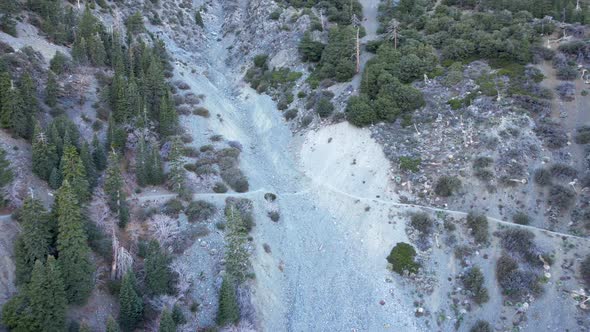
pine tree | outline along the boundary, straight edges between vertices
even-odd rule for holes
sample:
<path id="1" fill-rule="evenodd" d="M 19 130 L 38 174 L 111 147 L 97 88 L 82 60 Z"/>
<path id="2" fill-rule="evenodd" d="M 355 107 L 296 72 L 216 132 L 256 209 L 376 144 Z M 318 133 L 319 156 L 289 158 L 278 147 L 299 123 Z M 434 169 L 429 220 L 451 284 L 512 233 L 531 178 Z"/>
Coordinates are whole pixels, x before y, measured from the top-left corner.
<path id="1" fill-rule="evenodd" d="M 10 128 L 12 109 L 12 100 L 11 102 L 12 94 L 12 82 L 10 76 L 7 72 L 2 72 L 0 75 L 0 127 L 5 128 Z"/>
<path id="2" fill-rule="evenodd" d="M 80 158 L 84 167 L 87 177 L 90 189 L 93 189 L 97 185 L 98 177 L 97 171 L 94 162 L 92 154 L 90 150 L 90 145 L 85 141 L 80 151 Z"/>
<path id="3" fill-rule="evenodd" d="M 164 76 L 161 62 L 155 57 L 151 55 L 149 66 L 145 76 L 145 102 L 148 107 L 148 113 L 153 120 L 159 120 L 159 107 L 161 103 L 161 99 L 166 93 L 166 88 Z"/>
<path id="4" fill-rule="evenodd" d="M 186 323 L 186 319 L 179 305 L 175 304 L 173 307 L 172 313 L 172 317 L 176 326 L 182 325 Z"/>
<path id="5" fill-rule="evenodd" d="M 54 145 L 49 143 L 49 139 L 38 123 L 37 123 L 34 130 L 32 148 L 32 171 L 42 179 L 48 181 L 52 171 L 56 166 L 57 151 Z"/>
<path id="6" fill-rule="evenodd" d="M 53 256 L 48 256 L 45 266 L 37 259 L 32 273 L 31 280 L 27 287 L 28 297 L 29 295 L 32 316 L 37 326 L 42 327 L 43 331 L 61 332 L 65 330 L 66 306 L 67 308 L 66 294 L 64 288 L 64 282 L 58 264 Z"/>
<path id="7" fill-rule="evenodd" d="M 113 318 L 109 316 L 106 327 L 106 332 L 121 332 L 117 323 Z"/>
<path id="8" fill-rule="evenodd" d="M 21 291 L 5 303 L 2 308 L 2 324 L 12 331 L 41 331 L 40 327 L 36 325 L 32 315 L 28 297 L 24 291 Z"/>
<path id="9" fill-rule="evenodd" d="M 20 98 L 22 101 L 23 123 L 18 125 L 15 124 L 15 131 L 19 131 L 17 134 L 21 137 L 28 139 L 30 139 L 33 133 L 34 125 L 34 116 L 39 112 L 39 107 L 36 95 L 36 89 L 31 77 L 27 72 L 21 76 L 19 83 Z"/>
<path id="10" fill-rule="evenodd" d="M 168 92 L 161 100 L 160 110 L 159 117 L 159 132 L 162 137 L 170 136 L 174 134 L 177 128 L 178 122 L 178 116 L 175 109 L 170 92 Z"/>
<path id="11" fill-rule="evenodd" d="M 113 116 L 111 115 L 109 118 L 108 124 L 106 144 L 107 150 L 111 151 L 113 149 L 117 151 L 123 151 L 125 147 L 127 138 L 127 134 L 125 130 L 115 123 Z"/>
<path id="12" fill-rule="evenodd" d="M 60 165 L 63 181 L 68 181 L 80 203 L 86 202 L 90 197 L 89 184 L 84 166 L 80 157 L 75 147 L 71 145 L 64 146 L 64 151 Z"/>
<path id="13" fill-rule="evenodd" d="M 92 155 L 95 166 L 98 171 L 102 171 L 106 169 L 107 165 L 107 157 L 104 148 L 100 143 L 96 134 L 95 133 L 93 138 L 92 145 Z"/>
<path id="14" fill-rule="evenodd" d="M 85 232 L 84 223 L 81 207 L 76 191 L 67 179 L 65 180 L 57 195 L 58 234 L 57 241 L 57 247 L 59 254 L 59 264 L 63 274 L 68 302 L 73 303 L 82 303 L 89 296 L 93 286 L 92 282 L 93 268 L 90 258 L 90 249 L 87 242 L 87 236 Z"/>
<path id="15" fill-rule="evenodd" d="M 161 316 L 160 321 L 158 332 L 175 332 L 176 330 L 176 325 L 172 317 L 172 315 L 168 309 L 164 309 Z"/>
<path id="16" fill-rule="evenodd" d="M 45 103 L 49 106 L 54 108 L 57 104 L 57 100 L 59 93 L 59 88 L 55 75 L 50 71 L 49 71 L 46 85 L 45 94 Z"/>
<path id="17" fill-rule="evenodd" d="M 136 158 L 136 164 L 135 168 L 137 181 L 138 185 L 142 186 L 142 187 L 148 184 L 148 176 L 149 172 L 148 155 L 149 157 L 147 146 L 143 135 L 139 140 L 137 149 Z"/>
<path id="18" fill-rule="evenodd" d="M 72 51 L 72 57 L 77 63 L 81 65 L 85 65 L 89 62 L 87 50 L 88 49 L 86 39 L 83 37 L 77 39 L 73 46 Z"/>
<path id="19" fill-rule="evenodd" d="M 124 331 L 133 331 L 142 318 L 143 312 L 143 305 L 141 297 L 137 294 L 137 288 L 134 275 L 132 271 L 126 273 L 123 278 L 119 295 L 120 308 L 119 319 L 119 323 Z"/>
<path id="20" fill-rule="evenodd" d="M 216 320 L 217 323 L 221 326 L 228 324 L 233 324 L 239 322 L 239 307 L 237 301 L 235 284 L 231 278 L 226 275 L 223 279 L 221 287 L 219 294 L 219 305 Z"/>
<path id="21" fill-rule="evenodd" d="M 122 73 L 116 73 L 111 86 L 110 90 L 112 107 L 113 111 L 113 116 L 116 123 L 124 123 L 128 119 L 130 115 L 129 108 L 129 102 L 127 96 L 127 82 L 124 77 Z"/>
<path id="22" fill-rule="evenodd" d="M 124 183 L 121 173 L 119 161 L 117 154 L 115 152 L 111 152 L 109 156 L 109 161 L 106 173 L 106 177 L 104 186 L 104 190 L 107 196 L 107 202 L 111 210 L 119 216 L 120 223 L 118 224 L 124 228 L 128 218 L 128 212 L 126 204 L 126 196 L 123 189 Z"/>
<path id="23" fill-rule="evenodd" d="M 182 151 L 182 143 L 179 137 L 175 137 L 172 143 L 171 149 L 169 155 L 169 172 L 168 177 L 169 187 L 175 192 L 184 198 L 188 193 L 188 189 L 186 186 L 186 170 L 184 169 Z"/>
<path id="24" fill-rule="evenodd" d="M 161 249 L 159 243 L 155 240 L 153 240 L 148 243 L 147 254 L 144 262 L 145 274 L 146 272 L 145 283 L 147 290 L 150 294 L 157 295 L 167 293 L 170 288 L 171 276 L 170 270 L 168 265 L 169 263 L 169 259 L 165 253 Z"/>
<path id="25" fill-rule="evenodd" d="M 48 182 L 49 186 L 53 189 L 56 190 L 60 188 L 63 181 L 62 174 L 62 173 L 58 168 L 54 167 L 51 172 Z"/>
<path id="26" fill-rule="evenodd" d="M 91 62 L 94 66 L 104 66 L 106 58 L 106 53 L 103 42 L 98 33 L 93 34 L 88 40 L 88 55 Z"/>
<path id="27" fill-rule="evenodd" d="M 5 200 L 4 195 L 1 189 L 5 186 L 12 182 L 13 178 L 13 173 L 11 169 L 10 164 L 6 157 L 6 152 L 0 147 L 0 207 L 5 206 Z"/>
<path id="28" fill-rule="evenodd" d="M 20 242 L 16 245 L 21 247 L 14 250 L 20 264 L 17 264 L 16 275 L 18 284 L 24 284 L 28 282 L 30 278 L 34 263 L 38 260 L 42 261 L 45 260 L 50 251 L 52 243 L 52 236 L 47 213 L 40 201 L 29 197 L 24 202 L 20 215 L 20 220 L 22 231 L 20 238 Z"/>
<path id="29" fill-rule="evenodd" d="M 162 160 L 158 146 L 156 145 L 150 145 L 149 150 L 149 162 L 148 183 L 155 185 L 161 185 L 165 179 L 163 167 Z"/>

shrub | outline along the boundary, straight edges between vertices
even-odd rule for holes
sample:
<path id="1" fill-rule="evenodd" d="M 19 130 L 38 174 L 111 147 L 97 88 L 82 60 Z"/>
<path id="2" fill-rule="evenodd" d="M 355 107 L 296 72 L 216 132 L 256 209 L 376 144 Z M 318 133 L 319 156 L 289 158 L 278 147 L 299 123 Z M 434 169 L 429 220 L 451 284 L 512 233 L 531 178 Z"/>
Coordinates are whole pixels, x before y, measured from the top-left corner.
<path id="1" fill-rule="evenodd" d="M 496 264 L 496 275 L 498 283 L 504 295 L 514 299 L 519 299 L 528 294 L 538 294 L 542 291 L 539 285 L 539 278 L 531 271 L 521 271 L 517 262 L 511 257 L 504 253 L 498 260 Z"/>
<path id="2" fill-rule="evenodd" d="M 190 222 L 198 222 L 203 221 L 211 217 L 216 211 L 216 206 L 208 202 L 201 200 L 197 200 L 199 201 L 194 201 L 189 204 L 185 212 L 188 217 Z"/>
<path id="3" fill-rule="evenodd" d="M 528 230 L 520 228 L 513 228 L 505 230 L 500 233 L 501 244 L 504 250 L 512 254 L 520 257 L 530 264 L 535 265 L 539 265 L 541 261 L 537 258 L 541 253 L 537 248 L 534 242 L 534 234 Z"/>
<path id="4" fill-rule="evenodd" d="M 589 255 L 581 262 L 580 267 L 580 273 L 582 277 L 582 278 L 589 288 L 590 286 L 590 255 Z"/>
<path id="5" fill-rule="evenodd" d="M 210 111 L 203 107 L 197 107 L 193 112 L 194 115 L 197 115 L 205 118 L 209 118 L 210 116 Z"/>
<path id="6" fill-rule="evenodd" d="M 329 100 L 325 98 L 321 98 L 318 102 L 316 106 L 316 110 L 319 116 L 323 118 L 327 117 L 333 113 L 334 109 L 334 105 Z"/>
<path id="7" fill-rule="evenodd" d="M 433 226 L 433 222 L 432 220 L 427 213 L 421 212 L 417 213 L 416 213 L 411 216 L 411 221 L 410 223 L 413 228 L 417 230 L 424 235 L 429 234 L 432 230 Z"/>
<path id="8" fill-rule="evenodd" d="M 177 217 L 178 215 L 183 209 L 184 208 L 181 201 L 177 199 L 171 199 L 165 203 L 163 211 L 166 215 Z"/>
<path id="9" fill-rule="evenodd" d="M 462 182 L 457 177 L 449 176 L 441 176 L 438 180 L 435 186 L 435 193 L 440 196 L 444 197 L 448 197 L 458 190 Z"/>
<path id="10" fill-rule="evenodd" d="M 534 130 L 537 136 L 539 136 L 544 142 L 547 147 L 551 149 L 556 149 L 564 147 L 567 143 L 568 140 L 567 135 L 558 125 L 551 123 L 543 123 L 536 126 Z"/>
<path id="11" fill-rule="evenodd" d="M 293 119 L 297 116 L 298 112 L 298 110 L 296 109 L 289 109 L 291 110 L 287 110 L 284 114 L 285 119 L 288 121 Z"/>
<path id="12" fill-rule="evenodd" d="M 576 194 L 571 188 L 567 187 L 557 184 L 551 186 L 549 193 L 548 202 L 552 205 L 556 206 L 560 209 L 567 209 L 571 207 L 574 203 Z"/>
<path id="13" fill-rule="evenodd" d="M 584 127 L 577 128 L 576 133 L 574 140 L 577 144 L 586 144 L 590 143 L 590 126 L 582 126 Z"/>
<path id="14" fill-rule="evenodd" d="M 570 166 L 566 164 L 564 164 L 558 163 L 560 164 L 555 164 L 551 166 L 550 171 L 552 176 L 559 179 L 564 180 L 569 180 L 573 179 L 577 177 L 577 170 Z"/>
<path id="15" fill-rule="evenodd" d="M 268 55 L 262 54 L 258 55 L 256 55 L 253 60 L 255 66 L 259 68 L 264 68 L 266 65 L 268 59 Z"/>
<path id="16" fill-rule="evenodd" d="M 416 254 L 415 250 L 409 243 L 400 242 L 392 249 L 388 257 L 387 256 L 387 260 L 392 266 L 392 270 L 396 272 L 401 275 L 406 271 L 411 273 L 415 273 L 419 270 L 420 265 L 414 261 Z"/>
<path id="17" fill-rule="evenodd" d="M 278 222 L 280 218 L 280 215 L 278 211 L 271 211 L 267 213 L 269 217 L 273 222 Z"/>
<path id="18" fill-rule="evenodd" d="M 471 230 L 474 237 L 476 243 L 483 244 L 487 243 L 489 238 L 488 223 L 487 217 L 483 215 L 470 212 L 467 216 L 467 225 Z"/>
<path id="19" fill-rule="evenodd" d="M 473 168 L 485 168 L 490 167 L 493 163 L 493 159 L 490 157 L 485 156 L 481 156 L 474 159 L 473 164 Z"/>
<path id="20" fill-rule="evenodd" d="M 517 211 L 512 217 L 513 222 L 517 224 L 524 225 L 528 225 L 530 222 L 530 217 L 525 213 L 521 211 Z"/>
<path id="21" fill-rule="evenodd" d="M 491 325 L 486 321 L 482 320 L 478 320 L 471 328 L 469 331 L 472 332 L 491 332 L 493 331 Z"/>
<path id="22" fill-rule="evenodd" d="M 185 157 L 194 158 L 198 157 L 200 153 L 199 152 L 195 147 L 189 146 L 185 146 L 183 149 L 183 154 Z"/>
<path id="23" fill-rule="evenodd" d="M 276 194 L 270 193 L 265 193 L 264 197 L 265 199 L 266 200 L 270 202 L 274 202 L 275 201 L 277 197 Z"/>
<path id="24" fill-rule="evenodd" d="M 558 79 L 563 80 L 573 80 L 578 77 L 578 72 L 576 68 L 574 66 L 564 65 L 566 66 L 561 66 L 557 68 L 557 70 L 556 75 Z"/>
<path id="25" fill-rule="evenodd" d="M 535 183 L 541 186 L 546 186 L 551 184 L 552 180 L 552 176 L 550 171 L 544 168 L 540 168 L 536 170 L 535 170 L 534 174 L 533 179 Z"/>
<path id="26" fill-rule="evenodd" d="M 486 303 L 489 299 L 488 292 L 484 285 L 485 280 L 484 276 L 479 267 L 471 267 L 465 274 L 462 279 L 463 284 L 466 290 L 470 291 L 475 302 L 479 304 Z"/>
<path id="27" fill-rule="evenodd" d="M 213 191 L 216 193 L 225 193 L 228 191 L 228 187 L 222 182 L 216 182 L 214 186 L 213 187 Z"/>
<path id="28" fill-rule="evenodd" d="M 400 169 L 405 170 L 412 172 L 417 172 L 419 171 L 419 167 L 421 163 L 421 159 L 419 158 L 415 158 L 404 156 L 403 156 L 399 158 L 399 165 Z"/>
<path id="29" fill-rule="evenodd" d="M 53 58 L 51 59 L 50 64 L 50 68 L 55 74 L 59 75 L 70 70 L 71 66 L 71 62 L 70 62 L 69 58 L 62 53 L 58 51 L 57 51 Z"/>
<path id="30" fill-rule="evenodd" d="M 347 120 L 352 124 L 356 126 L 361 127 L 372 124 L 378 121 L 378 116 L 371 104 L 371 101 L 365 96 L 353 96 L 350 97 L 345 111 L 347 116 Z"/>
<path id="31" fill-rule="evenodd" d="M 194 164 L 192 164 L 188 163 L 190 164 L 185 164 L 184 167 L 187 171 L 194 172 L 196 172 L 197 168 L 198 167 Z"/>
<path id="32" fill-rule="evenodd" d="M 270 13 L 269 18 L 272 20 L 277 20 L 279 19 L 281 14 L 281 10 L 279 9 L 276 10 Z"/>
<path id="33" fill-rule="evenodd" d="M 206 144 L 208 145 L 204 145 L 199 148 L 200 152 L 204 152 L 203 153 L 210 151 L 214 151 L 214 146 L 210 144 Z"/>

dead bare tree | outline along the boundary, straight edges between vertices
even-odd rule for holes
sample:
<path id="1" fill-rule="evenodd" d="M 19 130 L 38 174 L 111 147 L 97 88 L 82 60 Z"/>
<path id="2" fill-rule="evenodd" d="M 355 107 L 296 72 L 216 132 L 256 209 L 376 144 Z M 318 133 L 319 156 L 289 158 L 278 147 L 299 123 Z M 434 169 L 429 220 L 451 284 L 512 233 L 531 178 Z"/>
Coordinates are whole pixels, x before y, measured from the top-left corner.
<path id="1" fill-rule="evenodd" d="M 126 273 L 132 269 L 133 262 L 133 258 L 131 254 L 125 248 L 120 245 L 115 233 L 114 227 L 113 226 L 112 238 L 113 260 L 111 270 L 111 279 L 115 279 L 120 280 Z"/>
<path id="2" fill-rule="evenodd" d="M 322 31 L 325 30 L 324 17 L 324 10 L 322 7 L 319 11 L 320 16 L 320 20 L 322 29 Z"/>
<path id="3" fill-rule="evenodd" d="M 150 227 L 156 240 L 163 246 L 170 244 L 171 242 L 175 240 L 180 231 L 177 221 L 173 219 L 166 215 L 161 214 L 157 214 L 152 217 L 152 222 L 150 223 Z"/>
<path id="4" fill-rule="evenodd" d="M 386 35 L 389 40 L 393 40 L 394 42 L 394 49 L 397 49 L 398 41 L 398 32 L 400 24 L 396 19 L 392 19 L 388 24 L 387 31 Z"/>

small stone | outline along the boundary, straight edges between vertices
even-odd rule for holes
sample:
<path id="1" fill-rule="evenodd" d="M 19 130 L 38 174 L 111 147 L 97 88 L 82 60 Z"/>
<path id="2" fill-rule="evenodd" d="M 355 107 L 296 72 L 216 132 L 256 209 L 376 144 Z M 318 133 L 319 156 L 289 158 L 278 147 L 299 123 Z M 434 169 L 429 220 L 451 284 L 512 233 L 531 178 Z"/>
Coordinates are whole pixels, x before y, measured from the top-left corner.
<path id="1" fill-rule="evenodd" d="M 383 304 L 384 306 L 386 302 L 383 300 L 381 300 L 380 299 L 379 304 L 383 306 Z"/>

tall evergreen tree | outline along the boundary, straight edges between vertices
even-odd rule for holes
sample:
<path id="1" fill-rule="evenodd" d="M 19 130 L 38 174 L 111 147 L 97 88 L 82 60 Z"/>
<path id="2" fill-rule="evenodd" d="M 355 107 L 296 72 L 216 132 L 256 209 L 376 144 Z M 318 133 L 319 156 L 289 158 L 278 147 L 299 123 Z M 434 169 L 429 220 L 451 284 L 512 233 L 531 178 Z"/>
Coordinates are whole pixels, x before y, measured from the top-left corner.
<path id="1" fill-rule="evenodd" d="M 42 179 L 48 181 L 52 171 L 57 165 L 57 153 L 55 145 L 51 144 L 48 137 L 38 123 L 37 123 L 34 130 L 32 148 L 32 171 Z"/>
<path id="2" fill-rule="evenodd" d="M 127 134 L 124 128 L 116 124 L 113 116 L 112 115 L 109 117 L 107 133 L 106 146 L 108 151 L 114 150 L 119 151 L 123 151 L 125 147 L 127 138 Z"/>
<path id="3" fill-rule="evenodd" d="M 13 173 L 8 160 L 6 156 L 6 152 L 0 147 L 0 207 L 4 207 L 6 203 L 2 189 L 4 187 L 11 183 L 13 179 Z"/>
<path id="4" fill-rule="evenodd" d="M 12 82 L 9 74 L 5 71 L 0 73 L 0 127 L 5 128 L 9 128 L 11 123 L 12 109 L 12 102 L 11 100 L 13 92 L 12 91 Z"/>
<path id="5" fill-rule="evenodd" d="M 124 183 L 121 173 L 119 160 L 116 152 L 111 152 L 109 156 L 109 161 L 106 173 L 106 177 L 104 186 L 104 190 L 107 196 L 107 202 L 110 208 L 119 218 L 119 225 L 124 228 L 128 219 L 128 212 L 126 202 L 126 196 L 123 189 Z"/>
<path id="6" fill-rule="evenodd" d="M 34 127 L 34 119 L 35 115 L 39 112 L 39 106 L 37 98 L 36 88 L 31 77 L 29 73 L 26 73 L 21 76 L 19 83 L 19 89 L 23 103 L 23 107 L 25 123 L 23 134 L 19 136 L 29 139 L 32 136 Z"/>
<path id="7" fill-rule="evenodd" d="M 169 258 L 161 249 L 159 243 L 155 240 L 153 240 L 148 243 L 147 254 L 144 262 L 145 274 L 145 283 L 147 290 L 150 294 L 157 295 L 167 293 L 170 289 L 170 285 L 172 278 L 169 266 Z"/>
<path id="8" fill-rule="evenodd" d="M 159 117 L 159 132 L 162 137 L 173 135 L 176 131 L 178 123 L 178 116 L 175 109 L 171 94 L 169 91 L 161 100 L 160 110 Z"/>
<path id="9" fill-rule="evenodd" d="M 88 56 L 91 63 L 95 66 L 104 66 L 106 58 L 106 53 L 103 42 L 99 34 L 95 32 L 95 34 L 88 38 Z"/>
<path id="10" fill-rule="evenodd" d="M 93 189 L 97 184 L 98 176 L 93 157 L 88 143 L 84 142 L 80 151 L 80 158 L 84 167 L 87 177 L 90 189 Z"/>
<path id="11" fill-rule="evenodd" d="M 15 258 L 18 262 L 16 272 L 17 283 L 23 284 L 29 281 L 33 267 L 36 261 L 44 261 L 50 252 L 52 244 L 52 231 L 47 213 L 39 200 L 29 197 L 24 202 L 20 215 L 20 220 L 22 231 L 19 242 L 15 251 Z"/>
<path id="12" fill-rule="evenodd" d="M 175 137 L 172 143 L 171 149 L 169 155 L 169 171 L 168 178 L 169 186 L 172 190 L 180 195 L 180 196 L 185 197 L 188 195 L 188 189 L 186 185 L 186 170 L 184 169 L 182 149 L 183 149 L 182 143 L 179 137 Z"/>
<path id="13" fill-rule="evenodd" d="M 236 289 L 235 285 L 233 281 L 230 276 L 224 276 L 219 294 L 219 305 L 216 319 L 217 323 L 221 326 L 228 324 L 233 324 L 239 322 L 239 307 L 237 301 L 236 293 Z"/>
<path id="14" fill-rule="evenodd" d="M 124 123 L 128 119 L 130 114 L 129 109 L 129 102 L 127 96 L 127 82 L 123 74 L 124 73 L 117 72 L 114 77 L 113 82 L 110 88 L 111 106 L 113 110 L 113 116 L 116 123 Z"/>
<path id="15" fill-rule="evenodd" d="M 56 190 L 60 188 L 63 181 L 62 173 L 60 169 L 56 167 L 54 167 L 51 172 L 48 182 L 49 186 L 53 189 Z"/>
<path id="16" fill-rule="evenodd" d="M 75 147 L 71 145 L 64 146 L 64 151 L 60 165 L 63 181 L 68 181 L 80 203 L 86 202 L 90 197 L 90 193 L 89 184 L 84 166 L 80 157 Z"/>
<path id="17" fill-rule="evenodd" d="M 90 258 L 90 249 L 87 242 L 87 235 L 85 231 L 82 211 L 77 192 L 66 178 L 57 195 L 57 212 L 58 228 L 57 247 L 59 254 L 59 264 L 63 274 L 68 302 L 73 303 L 81 303 L 85 301 L 90 294 L 93 287 L 92 281 L 93 267 Z"/>
<path id="18" fill-rule="evenodd" d="M 92 155 L 96 169 L 99 171 L 102 171 L 106 169 L 107 165 L 107 158 L 103 145 L 101 145 L 96 134 L 95 133 L 93 138 L 92 145 Z"/>
<path id="19" fill-rule="evenodd" d="M 168 309 L 164 309 L 161 316 L 160 321 L 158 332 L 176 332 L 176 325 L 172 317 L 171 313 Z"/>
<path id="20" fill-rule="evenodd" d="M 21 291 L 11 298 L 2 306 L 2 324 L 12 331 L 21 331 L 25 332 L 31 331 L 40 332 L 41 330 L 36 324 L 31 312 L 31 308 L 29 304 L 29 299 L 25 291 Z"/>
<path id="21" fill-rule="evenodd" d="M 142 318 L 143 312 L 143 305 L 142 300 L 138 293 L 134 273 L 131 271 L 126 273 L 123 278 L 119 295 L 120 308 L 119 317 L 119 323 L 124 331 L 133 331 Z"/>
<path id="22" fill-rule="evenodd" d="M 57 106 L 57 101 L 59 93 L 59 88 L 55 75 L 50 71 L 49 71 L 46 85 L 45 94 L 45 102 L 48 106 L 53 107 Z"/>
<path id="23" fill-rule="evenodd" d="M 148 113 L 153 120 L 159 120 L 159 107 L 161 104 L 161 99 L 166 93 L 166 86 L 161 62 L 156 57 L 151 56 L 149 66 L 145 75 L 145 102 L 148 107 Z"/>
<path id="24" fill-rule="evenodd" d="M 120 329 L 117 323 L 113 318 L 109 316 L 106 327 L 106 332 L 120 332 Z"/>
<path id="25" fill-rule="evenodd" d="M 31 280 L 27 287 L 28 297 L 29 295 L 32 316 L 36 325 L 40 327 L 42 331 L 60 332 L 65 330 L 66 306 L 67 308 L 66 294 L 64 288 L 64 282 L 58 264 L 53 256 L 48 256 L 45 266 L 37 259 L 32 274 Z"/>
<path id="26" fill-rule="evenodd" d="M 77 38 L 72 47 L 72 56 L 73 60 L 79 64 L 84 65 L 88 63 L 87 49 L 87 45 L 86 40 L 84 37 L 79 37 L 81 38 Z"/>

